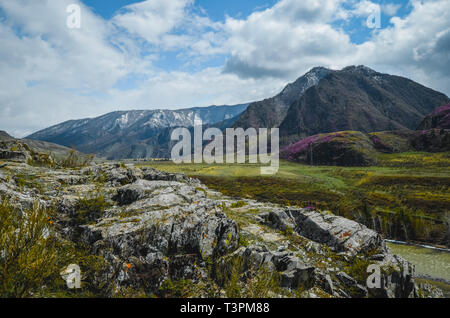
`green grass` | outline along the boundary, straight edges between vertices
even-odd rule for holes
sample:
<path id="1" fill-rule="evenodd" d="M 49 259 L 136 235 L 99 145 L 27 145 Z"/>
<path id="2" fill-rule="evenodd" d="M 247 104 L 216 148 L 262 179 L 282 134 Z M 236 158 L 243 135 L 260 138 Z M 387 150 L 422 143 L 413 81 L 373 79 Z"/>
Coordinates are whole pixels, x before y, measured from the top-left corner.
<path id="1" fill-rule="evenodd" d="M 345 167 L 313 166 L 281 161 L 278 173 L 273 176 L 260 176 L 260 164 L 213 164 L 186 164 L 176 165 L 171 162 L 163 161 L 142 164 L 173 173 L 183 173 L 201 180 L 210 188 L 236 198 L 244 198 L 295 206 L 314 206 L 359 221 L 393 239 L 416 241 L 445 245 L 449 245 L 447 233 L 450 211 L 450 152 L 436 154 L 420 153 L 381 154 L 377 166 L 365 167 Z"/>

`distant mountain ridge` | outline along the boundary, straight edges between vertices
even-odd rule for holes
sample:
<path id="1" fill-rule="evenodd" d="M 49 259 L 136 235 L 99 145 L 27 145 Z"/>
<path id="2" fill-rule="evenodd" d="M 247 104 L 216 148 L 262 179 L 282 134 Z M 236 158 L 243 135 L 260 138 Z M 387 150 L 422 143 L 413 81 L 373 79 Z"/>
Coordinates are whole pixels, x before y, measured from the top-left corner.
<path id="1" fill-rule="evenodd" d="M 100 117 L 68 121 L 37 132 L 27 137 L 28 139 L 48 141 L 70 147 L 74 146 L 77 150 L 87 153 L 93 153 L 111 159 L 168 157 L 169 152 L 170 134 L 171 128 L 178 127 L 192 127 L 196 121 L 201 120 L 204 125 L 227 122 L 230 126 L 247 107 L 248 103 L 232 106 L 220 106 L 200 107 L 177 110 L 144 110 L 118 111 L 106 114 Z"/>

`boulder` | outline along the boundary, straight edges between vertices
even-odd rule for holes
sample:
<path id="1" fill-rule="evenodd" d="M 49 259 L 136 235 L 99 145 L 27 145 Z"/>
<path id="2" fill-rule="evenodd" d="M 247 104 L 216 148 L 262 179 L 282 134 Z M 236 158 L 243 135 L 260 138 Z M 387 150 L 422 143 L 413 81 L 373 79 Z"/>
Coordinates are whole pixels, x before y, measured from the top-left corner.
<path id="1" fill-rule="evenodd" d="M 347 288 L 345 289 L 350 291 L 350 296 L 356 298 L 363 298 L 367 296 L 368 292 L 367 288 L 361 285 L 354 279 L 347 274 L 343 272 L 340 272 L 336 274 L 336 278 Z"/>
<path id="2" fill-rule="evenodd" d="M 310 209 L 288 209 L 282 210 L 275 210 L 269 213 L 260 215 L 266 224 L 274 228 L 284 231 L 289 227 L 299 234 L 315 242 L 326 245 L 338 252 L 344 251 L 352 254 L 363 253 L 376 250 L 385 250 L 385 245 L 383 240 L 379 234 L 363 225 L 354 221 L 349 220 L 342 217 L 317 212 Z"/>
<path id="3" fill-rule="evenodd" d="M 25 162 L 29 157 L 29 156 L 26 152 L 20 151 L 12 151 L 4 149 L 0 149 L 0 159 L 3 160 L 7 160 Z"/>
<path id="4" fill-rule="evenodd" d="M 246 248 L 241 248 L 234 254 L 241 256 L 244 260 L 246 270 L 253 269 L 257 269 L 264 266 L 277 271 L 280 273 L 281 282 L 281 287 L 288 288 L 295 291 L 300 285 L 304 288 L 311 288 L 315 282 L 315 267 L 307 264 L 292 252 L 278 252 L 270 251 L 263 246 L 253 245 Z"/>
<path id="5" fill-rule="evenodd" d="M 415 266 L 399 256 L 387 253 L 383 261 L 377 264 L 383 269 L 381 273 L 381 288 L 377 288 L 369 289 L 369 293 L 372 297 L 391 298 L 413 298 L 417 297 L 417 293 L 414 280 L 415 274 Z"/>
<path id="6" fill-rule="evenodd" d="M 176 181 L 156 181 L 138 180 L 131 184 L 120 187 L 117 191 L 117 195 L 113 198 L 120 206 L 133 204 L 135 202 L 141 200 L 145 200 L 144 205 L 151 205 L 168 206 L 185 202 L 193 202 L 198 201 L 206 197 L 205 193 L 201 191 L 197 191 L 197 188 L 189 184 Z"/>
<path id="7" fill-rule="evenodd" d="M 143 175 L 143 179 L 150 181 L 156 181 L 154 180 L 165 181 L 170 181 L 185 182 L 189 181 L 189 178 L 183 174 L 173 174 L 161 171 L 151 168 L 144 168 L 142 169 Z"/>

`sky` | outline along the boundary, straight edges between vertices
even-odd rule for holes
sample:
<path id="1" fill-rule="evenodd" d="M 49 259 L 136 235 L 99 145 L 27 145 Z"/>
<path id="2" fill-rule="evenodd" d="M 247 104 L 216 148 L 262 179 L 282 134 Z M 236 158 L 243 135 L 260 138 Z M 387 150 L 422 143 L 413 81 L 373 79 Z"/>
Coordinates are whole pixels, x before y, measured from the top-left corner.
<path id="1" fill-rule="evenodd" d="M 173 109 L 213 105 L 230 105 L 260 100 L 275 95 L 286 85 L 316 66 L 340 69 L 349 65 L 365 65 L 381 72 L 407 77 L 450 96 L 450 0 L 444 0 L 234 0 L 0 0 L 0 130 L 4 130 L 16 137 L 23 137 L 36 131 L 67 120 L 98 116 L 115 110 L 146 109 Z M 80 12 L 70 10 L 74 5 L 78 6 Z"/>

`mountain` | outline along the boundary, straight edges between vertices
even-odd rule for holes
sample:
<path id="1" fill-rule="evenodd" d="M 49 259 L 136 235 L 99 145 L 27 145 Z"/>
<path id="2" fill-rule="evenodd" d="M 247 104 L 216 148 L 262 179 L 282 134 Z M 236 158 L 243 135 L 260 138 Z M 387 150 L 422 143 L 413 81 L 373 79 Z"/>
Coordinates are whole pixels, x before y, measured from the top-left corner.
<path id="1" fill-rule="evenodd" d="M 10 136 L 7 132 L 3 131 L 0 131 L 0 141 L 3 141 L 14 140 L 14 138 Z"/>
<path id="2" fill-rule="evenodd" d="M 248 106 L 247 110 L 243 112 L 239 119 L 235 122 L 234 127 L 241 127 L 245 129 L 250 127 L 257 128 L 267 128 L 278 127 L 284 119 L 291 104 L 299 99 L 304 94 L 306 90 L 318 84 L 320 80 L 333 71 L 322 67 L 321 67 L 316 67 L 290 84 L 285 87 L 282 92 L 274 97 L 260 101 L 252 103 Z"/>
<path id="3" fill-rule="evenodd" d="M 315 134 L 349 130 L 367 132 L 408 129 L 414 130 L 425 116 L 438 106 L 449 103 L 450 99 L 445 95 L 402 77 L 379 73 L 365 66 L 351 66 L 339 71 L 331 71 L 314 86 L 310 87 L 299 99 L 291 105 L 283 121 L 280 125 L 280 133 L 285 139 L 290 141 Z"/>
<path id="4" fill-rule="evenodd" d="M 95 118 L 68 121 L 40 131 L 28 136 L 29 139 L 52 142 L 66 146 L 74 146 L 77 150 L 87 153 L 93 153 L 111 159 L 168 157 L 170 153 L 170 134 L 172 129 L 176 127 L 192 127 L 195 120 L 201 120 L 205 126 L 217 123 L 231 125 L 243 111 L 247 108 L 248 104 L 242 104 L 233 106 L 218 106 L 202 107 L 178 110 L 139 110 L 114 112 Z"/>
<path id="5" fill-rule="evenodd" d="M 28 161 L 28 159 L 41 163 L 44 159 L 49 162 L 55 159 L 60 160 L 58 159 L 66 158 L 72 153 L 72 149 L 63 146 L 48 142 L 25 139 L 16 139 L 4 131 L 0 131 L 0 160 L 12 160 L 24 162 Z"/>
<path id="6" fill-rule="evenodd" d="M 439 106 L 449 104 L 450 99 L 445 95 L 402 77 L 379 73 L 365 66 L 350 66 L 340 70 L 332 70 L 321 67 L 314 68 L 287 86 L 277 95 L 271 98 L 253 103 L 234 106 L 215 106 L 171 111 L 167 110 L 119 111 L 95 118 L 69 121 L 43 130 L 29 136 L 29 139 L 48 141 L 66 146 L 74 146 L 77 150 L 87 153 L 93 153 L 109 159 L 140 158 L 168 158 L 173 144 L 169 138 L 174 127 L 193 127 L 195 119 L 201 119 L 205 127 L 217 127 L 223 130 L 228 127 L 257 128 L 265 128 L 280 127 L 281 146 L 292 144 L 308 136 L 341 131 L 358 131 L 365 133 L 399 130 L 415 130 L 425 116 Z"/>
<path id="7" fill-rule="evenodd" d="M 426 130 L 434 128 L 439 129 L 450 129 L 450 104 L 443 106 L 439 107 L 436 109 L 423 120 L 419 127 L 419 130 Z"/>

